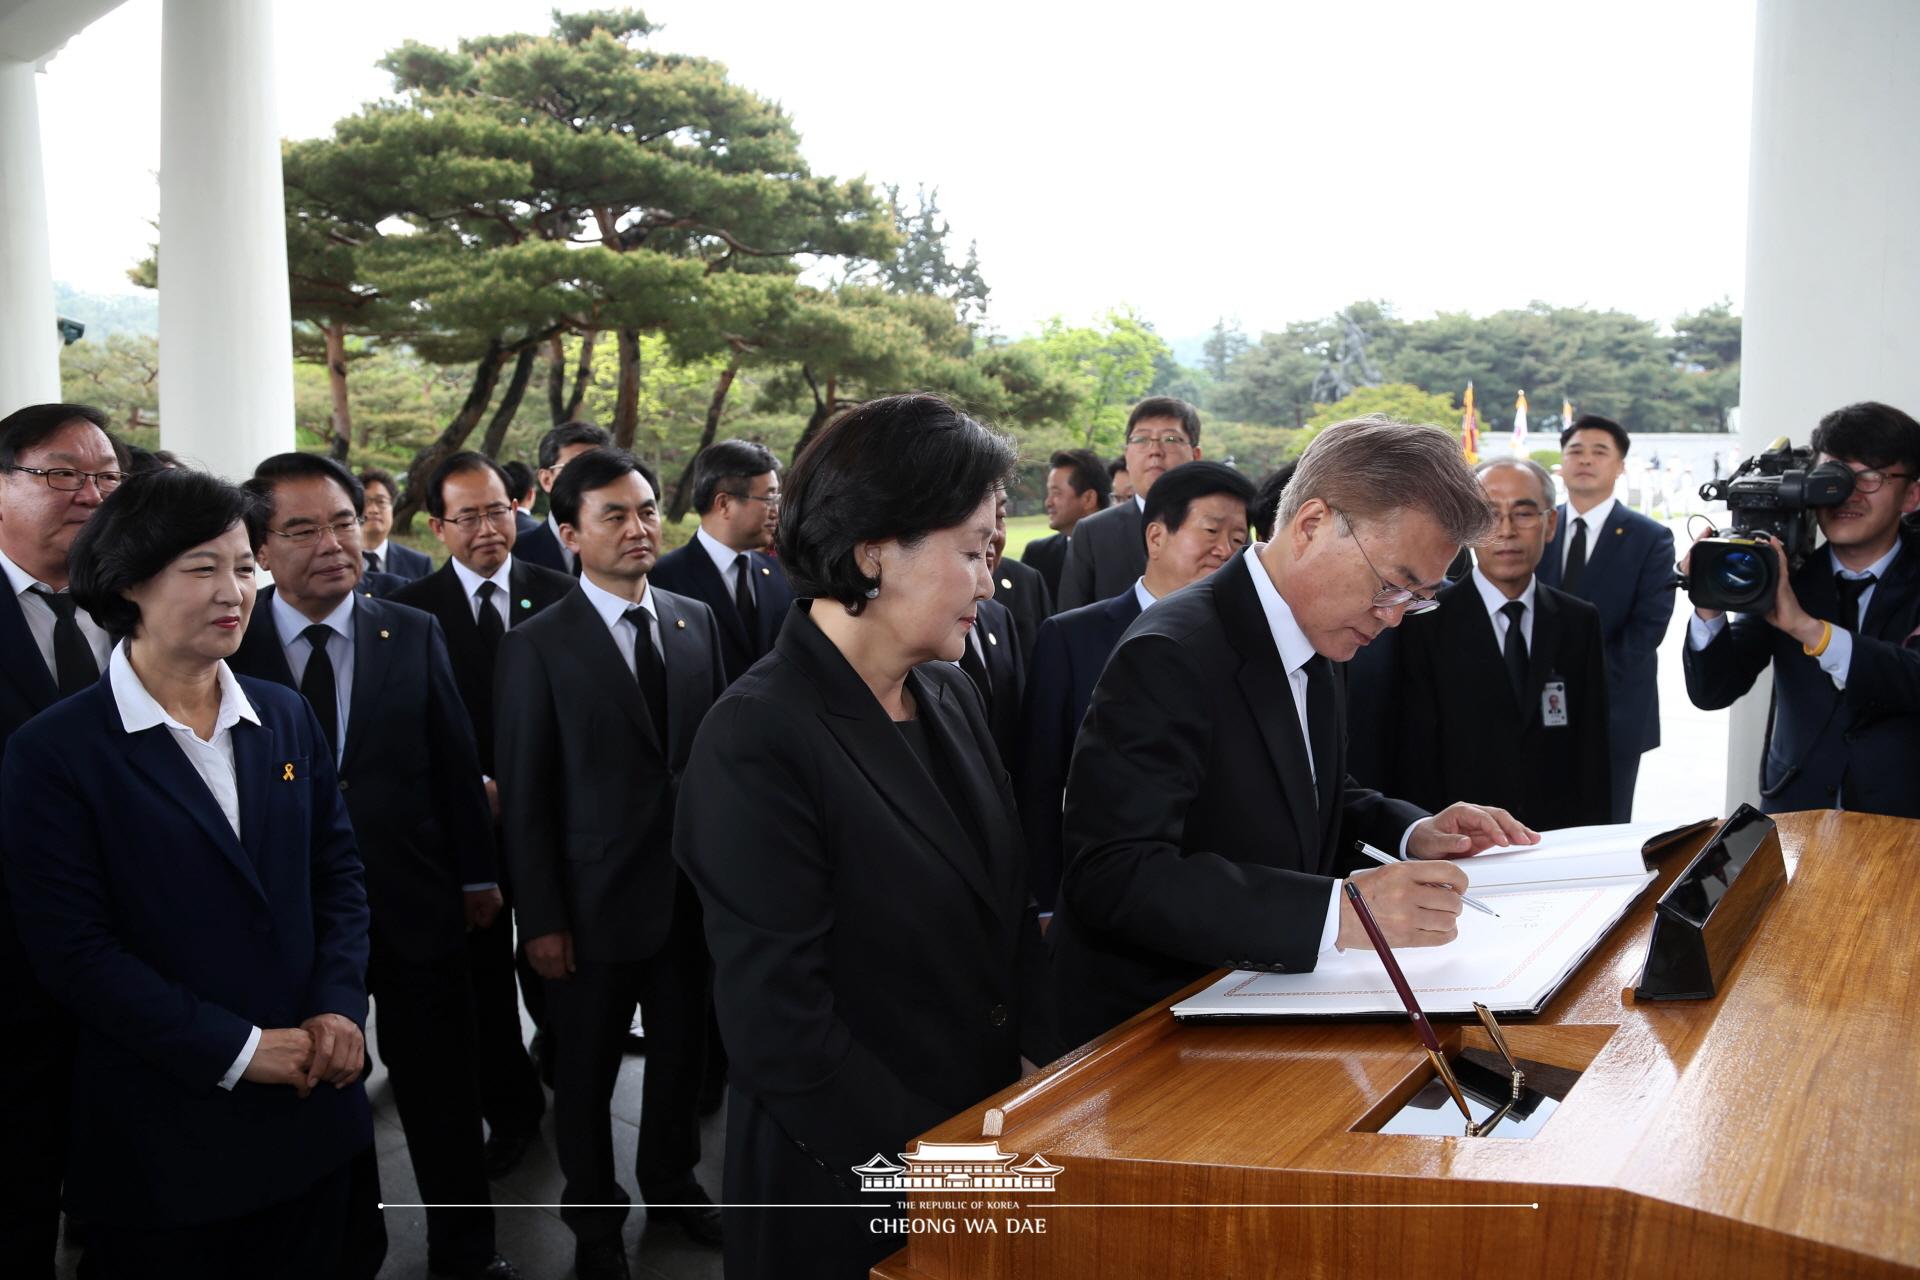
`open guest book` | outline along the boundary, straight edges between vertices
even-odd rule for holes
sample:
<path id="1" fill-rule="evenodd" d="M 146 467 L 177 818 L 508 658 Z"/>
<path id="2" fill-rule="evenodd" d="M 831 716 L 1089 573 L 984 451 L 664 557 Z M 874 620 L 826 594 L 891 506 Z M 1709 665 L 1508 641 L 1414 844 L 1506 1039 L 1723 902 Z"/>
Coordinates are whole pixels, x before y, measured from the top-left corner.
<path id="1" fill-rule="evenodd" d="M 1490 849 L 1454 863 L 1468 875 L 1470 895 L 1498 913 L 1497 917 L 1464 909 L 1454 942 L 1433 948 L 1397 947 L 1394 954 L 1423 1009 L 1429 1015 L 1471 1015 L 1476 1001 L 1501 1014 L 1535 1015 L 1657 876 L 1646 866 L 1645 856 L 1709 824 L 1697 823 L 1676 829 L 1663 821 L 1569 828 L 1543 833 L 1540 844 Z M 1311 973 L 1235 971 L 1170 1010 L 1176 1019 L 1196 1021 L 1408 1015 L 1382 964 L 1369 946 L 1325 954 Z"/>

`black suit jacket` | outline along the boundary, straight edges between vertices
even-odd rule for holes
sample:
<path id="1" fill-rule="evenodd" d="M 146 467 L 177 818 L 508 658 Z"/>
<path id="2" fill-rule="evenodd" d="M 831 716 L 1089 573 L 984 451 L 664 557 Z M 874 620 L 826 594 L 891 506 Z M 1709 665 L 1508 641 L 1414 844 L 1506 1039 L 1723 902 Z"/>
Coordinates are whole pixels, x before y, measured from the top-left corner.
<path id="1" fill-rule="evenodd" d="M 490 816 L 471 726 L 456 686 L 439 622 L 419 610 L 362 594 L 352 613 L 354 664 L 347 728 L 338 775 L 365 867 L 373 936 L 379 948 L 417 963 L 439 959 L 465 945 L 464 884 L 496 882 Z M 231 665 L 236 672 L 297 689 L 272 616 L 273 587 L 260 591 L 245 635 Z"/>
<path id="2" fill-rule="evenodd" d="M 1030 659 L 1040 624 L 1054 612 L 1051 591 L 1038 571 L 1018 561 L 1009 561 L 1002 558 L 994 573 L 994 600 L 1006 607 L 1012 615 L 1023 658 Z"/>
<path id="3" fill-rule="evenodd" d="M 655 954 L 667 937 L 676 893 L 671 837 L 675 801 L 697 727 L 725 686 L 716 622 L 705 604 L 654 587 L 651 593 L 658 618 L 667 687 L 667 742 L 659 741 L 641 691 L 613 635 L 581 587 L 503 637 L 495 688 L 497 773 L 505 846 L 516 897 L 517 928 L 524 939 L 571 930 L 577 957 L 598 962 L 637 961 Z"/>
<path id="4" fill-rule="evenodd" d="M 1736 615 L 1703 651 L 1686 646 L 1682 662 L 1689 695 L 1696 706 L 1711 710 L 1727 706 L 1746 692 L 1769 663 L 1773 667 L 1775 712 L 1761 779 L 1763 809 L 1772 812 L 1839 807 L 1903 817 L 1920 817 L 1920 654 L 1914 637 L 1920 626 L 1920 533 L 1903 532 L 1901 549 L 1874 590 L 1853 647 L 1845 690 L 1838 690 L 1815 658 L 1806 656 L 1800 643 L 1754 615 Z M 1831 622 L 1840 613 L 1831 555 L 1822 548 L 1791 576 L 1794 593 L 1808 614 Z"/>
<path id="5" fill-rule="evenodd" d="M 356 588 L 362 595 L 383 599 L 392 599 L 408 585 L 409 580 L 393 573 L 363 570 Z"/>
<path id="6" fill-rule="evenodd" d="M 515 509 L 516 540 L 529 534 L 541 526 L 542 522 L 536 519 L 524 510 Z"/>
<path id="7" fill-rule="evenodd" d="M 1059 610 L 1076 608 L 1115 596 L 1133 584 L 1144 572 L 1146 562 L 1141 505 L 1130 498 L 1078 521 L 1067 549 L 1056 599 Z"/>
<path id="8" fill-rule="evenodd" d="M 297 693 L 242 679 L 261 724 L 240 722 L 230 731 L 240 814 L 240 838 L 165 726 L 127 733 L 107 680 L 65 700 L 18 732 L 5 759 L 0 824 L 8 833 L 5 864 L 16 916 L 41 981 L 79 1025 L 73 1070 L 72 1145 L 65 1190 L 67 1208 L 101 1224 L 176 1226 L 234 1217 L 290 1199 L 373 1141 L 364 1089 L 320 1086 L 304 1101 L 289 1087 L 238 1082 L 230 1092 L 217 1087 L 255 1027 L 285 1029 L 319 1013 L 337 1013 L 365 1025 L 368 916 L 361 867 L 319 725 Z"/>
<path id="9" fill-rule="evenodd" d="M 719 630 L 723 668 L 728 684 L 735 680 L 771 648 L 794 597 L 783 568 L 775 558 L 757 551 L 747 553 L 755 592 L 757 625 L 750 635 L 720 572 L 704 549 L 693 541 L 662 556 L 648 577 L 654 586 L 704 602 L 713 613 Z"/>
<path id="10" fill-rule="evenodd" d="M 1013 798 L 965 674 L 946 663 L 927 663 L 908 673 L 908 691 L 981 835 L 977 842 L 867 686 L 807 615 L 804 601 L 793 609 L 772 653 L 729 689 L 702 726 L 681 796 L 674 851 L 699 891 L 716 968 L 715 997 L 735 1091 L 728 1113 L 727 1200 L 750 1203 L 829 1203 L 854 1201 L 859 1183 L 849 1168 L 875 1154 L 899 1152 L 914 1135 L 1018 1077 L 1020 1055 L 1045 1063 L 1058 1053 L 1044 981 L 1044 957 L 1020 855 Z M 804 1249 L 811 1274 L 854 1274 L 897 1246 L 866 1231 L 866 1215 L 815 1213 L 728 1222 L 728 1271 L 766 1275 Z"/>
<path id="11" fill-rule="evenodd" d="M 485 651 L 471 601 L 450 560 L 439 570 L 405 587 L 394 601 L 429 613 L 441 624 L 456 685 L 472 726 L 482 771 L 490 776 L 494 773 L 494 669 Z M 568 575 L 541 568 L 514 557 L 509 568 L 509 616 L 514 627 L 561 599 L 575 587 L 575 581 Z"/>
<path id="12" fill-rule="evenodd" d="M 1060 582 L 1070 539 L 1064 534 L 1056 533 L 1048 536 L 1031 540 L 1022 551 L 1021 562 L 1037 570 L 1045 582 L 1051 599 L 1058 601 L 1060 593 Z"/>
<path id="13" fill-rule="evenodd" d="M 414 582 L 434 572 L 433 557 L 389 539 L 386 549 L 383 572 L 407 582 Z"/>
<path id="14" fill-rule="evenodd" d="M 1505 807 L 1536 830 L 1609 822 L 1611 813 L 1606 662 L 1597 609 L 1587 602 L 1536 583 L 1526 694 L 1516 703 L 1495 628 L 1471 576 L 1440 591 L 1441 609 L 1407 618 L 1397 632 L 1401 670 L 1396 759 L 1390 790 L 1412 802 L 1436 811 L 1459 799 Z M 1548 728 L 1540 704 L 1549 680 L 1565 684 L 1568 723 Z"/>
<path id="15" fill-rule="evenodd" d="M 572 576 L 564 551 L 549 521 L 540 521 L 535 529 L 518 533 L 512 552 L 517 558 L 553 571 Z"/>
<path id="16" fill-rule="evenodd" d="M 1315 782 L 1284 668 L 1249 572 L 1250 551 L 1141 615 L 1115 650 L 1098 682 L 1074 751 L 1066 794 L 1064 825 L 1066 863 L 1059 905 L 1050 932 L 1059 1002 L 1069 1042 L 1086 1040 L 1220 966 L 1306 972 L 1315 967 L 1345 833 L 1391 851 L 1423 810 L 1352 784 L 1346 776 L 1344 687 L 1333 679 L 1335 724 L 1316 732 L 1330 734 L 1332 766 Z"/>
<path id="17" fill-rule="evenodd" d="M 1020 767 L 1016 774 L 1016 787 L 1028 854 L 1030 884 L 1042 912 L 1055 909 L 1062 867 L 1062 805 L 1072 750 L 1097 680 L 1115 646 L 1142 611 L 1136 594 L 1131 588 L 1112 599 L 1052 616 L 1041 625 L 1033 654 L 1022 721 Z"/>
<path id="18" fill-rule="evenodd" d="M 1026 686 L 1026 661 L 1018 639 L 1016 624 L 1009 609 L 992 599 L 978 602 L 976 627 L 991 687 L 981 692 L 988 724 L 1001 758 L 1009 770 L 1018 772 L 1020 721 Z"/>
<path id="19" fill-rule="evenodd" d="M 1576 594 L 1598 608 L 1607 652 L 1612 750 L 1616 758 L 1640 754 L 1661 744 L 1657 680 L 1657 652 L 1675 608 L 1675 554 L 1673 534 L 1662 525 L 1616 501 L 1605 530 L 1589 530 L 1588 559 Z M 1558 508 L 1558 525 L 1536 572 L 1540 582 L 1559 589 L 1565 545 L 1574 513 L 1564 504 Z"/>

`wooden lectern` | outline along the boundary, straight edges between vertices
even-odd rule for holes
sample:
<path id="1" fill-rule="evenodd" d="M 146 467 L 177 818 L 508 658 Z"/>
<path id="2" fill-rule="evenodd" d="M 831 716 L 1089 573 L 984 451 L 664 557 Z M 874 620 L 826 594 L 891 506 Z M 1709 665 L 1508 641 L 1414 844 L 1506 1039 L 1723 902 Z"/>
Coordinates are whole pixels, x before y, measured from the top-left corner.
<path id="1" fill-rule="evenodd" d="M 1214 975 L 923 1136 L 949 1156 L 972 1149 L 1057 1167 L 1051 1191 L 968 1190 L 963 1169 L 946 1190 L 900 1191 L 914 1222 L 906 1246 L 871 1273 L 886 1280 L 1085 1276 L 1111 1280 L 1244 1276 L 1361 1277 L 1738 1277 L 1920 1275 L 1920 821 L 1821 811 L 1778 818 L 1788 877 L 1716 997 L 1696 1002 L 1634 1002 L 1655 899 L 1707 838 L 1697 835 L 1661 859 L 1661 877 L 1536 1019 L 1506 1023 L 1514 1053 L 1581 1073 L 1557 1110 L 1533 1139 L 1392 1136 L 1369 1131 L 1432 1073 L 1413 1030 L 1401 1022 L 1176 1025 L 1166 1008 Z M 1478 1027 L 1441 1025 L 1456 1046 L 1477 1044 Z M 989 1108 L 1005 1113 L 1001 1134 L 984 1136 Z"/>

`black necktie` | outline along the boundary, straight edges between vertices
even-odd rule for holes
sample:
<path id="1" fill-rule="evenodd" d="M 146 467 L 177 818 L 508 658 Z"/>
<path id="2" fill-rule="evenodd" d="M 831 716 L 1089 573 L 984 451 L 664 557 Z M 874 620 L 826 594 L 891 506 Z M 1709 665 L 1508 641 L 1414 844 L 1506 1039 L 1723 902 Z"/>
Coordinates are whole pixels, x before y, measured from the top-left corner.
<path id="1" fill-rule="evenodd" d="M 371 572 L 381 572 L 381 567 L 378 556 L 372 551 L 363 551 L 363 557 L 367 570 Z"/>
<path id="2" fill-rule="evenodd" d="M 76 619 L 77 603 L 69 593 L 54 593 L 36 585 L 29 590 L 45 601 L 56 617 L 53 638 L 55 666 L 54 674 L 59 695 L 65 697 L 85 689 L 99 679 L 99 667 L 91 646 L 80 629 Z"/>
<path id="3" fill-rule="evenodd" d="M 1573 529 L 1560 588 L 1570 593 L 1576 592 L 1584 571 L 1587 555 L 1587 530 L 1584 518 L 1576 518 L 1573 523 Z"/>
<path id="4" fill-rule="evenodd" d="M 666 681 L 661 656 L 653 641 L 649 613 L 643 608 L 636 606 L 626 611 L 624 618 L 635 630 L 634 652 L 636 677 L 663 752 L 667 746 Z"/>
<path id="5" fill-rule="evenodd" d="M 335 632 L 325 624 L 313 624 L 303 630 L 302 636 L 310 646 L 310 652 L 300 684 L 300 690 L 312 706 L 333 753 L 338 756 L 339 717 L 335 671 L 327 649 L 327 642 Z"/>
<path id="6" fill-rule="evenodd" d="M 757 607 L 751 589 L 750 573 L 751 567 L 749 558 L 743 553 L 736 556 L 734 563 L 736 574 L 734 597 L 736 606 L 749 638 L 750 644 L 758 642 L 758 618 Z"/>
<path id="7" fill-rule="evenodd" d="M 1839 617 L 1836 621 L 1848 632 L 1859 634 L 1861 621 L 1860 601 L 1863 594 L 1877 582 L 1877 575 L 1869 574 L 1857 579 L 1835 574 L 1835 584 L 1839 599 Z"/>
<path id="8" fill-rule="evenodd" d="M 475 590 L 479 606 L 476 622 L 481 639 L 490 667 L 497 652 L 505 628 L 498 609 L 491 603 L 497 588 L 495 583 L 488 581 L 483 583 Z"/>
<path id="9" fill-rule="evenodd" d="M 1509 620 L 1503 647 L 1503 656 L 1517 705 L 1525 713 L 1528 678 L 1528 650 L 1520 624 L 1526 606 L 1520 601 L 1511 601 L 1502 607 L 1501 611 Z"/>
<path id="10" fill-rule="evenodd" d="M 959 665 L 975 683 L 984 704 L 990 707 L 992 696 L 992 682 L 980 651 L 976 646 L 977 622 L 975 632 L 968 637 Z"/>
<path id="11" fill-rule="evenodd" d="M 1317 802 L 1323 836 L 1326 824 L 1335 807 L 1330 802 L 1338 781 L 1334 776 L 1337 731 L 1333 686 L 1334 676 L 1329 659 L 1316 653 L 1304 666 L 1308 678 L 1307 701 L 1308 738 L 1315 776 Z"/>

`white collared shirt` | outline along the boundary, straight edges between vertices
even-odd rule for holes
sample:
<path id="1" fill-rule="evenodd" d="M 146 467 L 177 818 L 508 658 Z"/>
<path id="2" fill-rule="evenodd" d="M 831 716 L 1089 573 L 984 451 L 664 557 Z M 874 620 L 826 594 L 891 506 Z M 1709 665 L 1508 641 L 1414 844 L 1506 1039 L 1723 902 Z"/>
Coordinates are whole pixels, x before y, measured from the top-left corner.
<path id="1" fill-rule="evenodd" d="M 552 533 L 559 550 L 565 569 L 569 572 L 573 571 L 575 555 L 567 546 L 561 534 L 560 527 L 555 517 L 550 512 L 545 524 Z"/>
<path id="2" fill-rule="evenodd" d="M 1137 492 L 1133 495 L 1132 499 L 1136 506 L 1137 510 L 1144 514 L 1144 496 Z"/>
<path id="3" fill-rule="evenodd" d="M 600 587 L 584 572 L 578 581 L 590 602 L 612 634 L 629 673 L 637 679 L 634 650 L 637 633 L 633 624 L 624 616 L 635 604 Z M 646 610 L 650 635 L 656 652 L 660 654 L 663 670 L 665 666 L 664 647 L 661 640 L 657 610 L 651 596 L 651 586 L 648 582 L 636 607 Z"/>
<path id="4" fill-rule="evenodd" d="M 1512 602 L 1501 589 L 1487 579 L 1476 564 L 1471 574 L 1480 598 L 1488 611 L 1495 633 L 1496 647 L 1503 652 L 1510 621 L 1503 609 Z M 1522 638 L 1530 655 L 1532 651 L 1532 638 L 1536 598 L 1537 578 L 1530 577 L 1527 586 L 1517 600 L 1524 606 L 1520 621 Z"/>
<path id="5" fill-rule="evenodd" d="M 32 590 L 36 587 L 58 594 L 51 587 L 35 579 L 0 551 L 0 570 L 4 571 L 10 591 L 16 597 L 24 619 L 49 672 L 57 684 L 57 666 L 53 637 L 57 619 L 50 604 Z M 110 636 L 82 609 L 75 607 L 75 622 L 94 653 L 97 668 L 105 669 L 114 644 Z"/>
<path id="6" fill-rule="evenodd" d="M 352 618 L 358 592 L 350 592 L 321 623 L 334 632 L 327 640 L 326 649 L 334 670 L 336 697 L 336 767 L 340 762 L 347 738 L 354 663 L 354 649 L 352 641 Z M 272 619 L 296 688 L 302 681 L 312 649 L 302 634 L 313 622 L 286 603 L 276 590 L 272 600 Z"/>
<path id="7" fill-rule="evenodd" d="M 380 572 L 390 572 L 387 560 L 388 541 L 384 541 L 377 546 L 363 548 L 363 554 L 362 558 L 364 563 L 366 555 L 372 555 L 375 559 L 374 570 Z"/>
<path id="8" fill-rule="evenodd" d="M 1849 673 L 1854 634 L 1836 625 L 1825 648 L 1816 661 L 1838 689 L 1844 690 Z M 1901 541 L 1897 538 L 1893 547 L 1865 569 L 1856 571 L 1843 567 L 1832 547 L 1828 547 L 1830 565 L 1833 573 L 1853 580 L 1872 574 L 1877 581 L 1862 592 L 1859 602 L 1859 618 L 1864 622 L 1878 580 L 1882 580 L 1901 549 Z M 1696 611 L 1688 620 L 1688 644 L 1696 651 L 1703 649 L 1728 625 L 1725 613 L 1711 621 L 1702 620 Z"/>
<path id="9" fill-rule="evenodd" d="M 1609 495 L 1584 514 L 1577 511 L 1569 500 L 1567 508 L 1567 523 L 1562 535 L 1562 565 L 1563 575 L 1570 556 L 1575 520 L 1584 521 L 1586 532 L 1585 558 L 1590 561 L 1597 546 L 1597 535 L 1606 527 L 1616 503 L 1616 497 Z"/>
<path id="10" fill-rule="evenodd" d="M 242 832 L 231 731 L 242 720 L 259 725 L 259 716 L 224 660 L 216 664 L 221 699 L 211 739 L 202 739 L 193 729 L 174 718 L 151 695 L 132 668 L 123 643 L 112 649 L 107 668 L 110 686 L 124 730 L 130 735 L 163 725 L 218 806 L 238 840 Z M 261 1038 L 261 1029 L 254 1025 L 244 1047 L 217 1084 L 230 1091 L 245 1072 Z"/>
<path id="11" fill-rule="evenodd" d="M 736 551 L 709 534 L 703 526 L 697 526 L 694 540 L 707 554 L 719 572 L 729 597 L 736 597 L 738 569 L 737 557 L 747 553 Z M 758 599 L 749 577 L 749 591 Z"/>
<path id="12" fill-rule="evenodd" d="M 1155 596 L 1144 586 L 1144 575 L 1137 579 L 1133 588 L 1134 596 L 1143 613 L 1156 604 L 1159 598 Z"/>
<path id="13" fill-rule="evenodd" d="M 496 587 L 491 597 L 491 603 L 499 615 L 503 628 L 511 627 L 510 578 L 513 558 L 509 555 L 492 575 L 484 578 L 465 565 L 456 557 L 450 558 L 456 577 L 461 585 L 474 620 L 478 623 L 482 605 L 478 597 L 479 588 L 485 583 L 491 582 Z"/>

